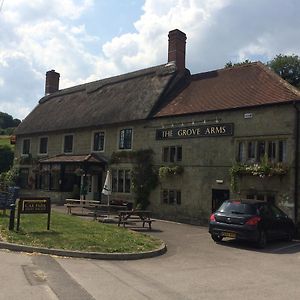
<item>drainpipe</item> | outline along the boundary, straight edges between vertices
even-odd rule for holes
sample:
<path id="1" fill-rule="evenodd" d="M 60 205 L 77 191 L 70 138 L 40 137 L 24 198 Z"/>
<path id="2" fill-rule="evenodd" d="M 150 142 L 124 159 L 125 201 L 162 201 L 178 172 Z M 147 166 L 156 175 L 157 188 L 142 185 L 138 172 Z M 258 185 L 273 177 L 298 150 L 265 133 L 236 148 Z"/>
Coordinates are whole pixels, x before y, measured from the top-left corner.
<path id="1" fill-rule="evenodd" d="M 295 217 L 294 219 L 296 224 L 297 224 L 298 218 L 298 183 L 299 173 L 298 169 L 299 155 L 299 109 L 296 104 L 295 102 L 293 103 L 295 110 L 295 114 L 296 118 L 295 125 L 295 137 L 294 137 L 296 145 L 295 146 L 295 175 L 294 180 L 295 178 L 294 185 L 294 203 L 295 207 L 294 208 Z"/>

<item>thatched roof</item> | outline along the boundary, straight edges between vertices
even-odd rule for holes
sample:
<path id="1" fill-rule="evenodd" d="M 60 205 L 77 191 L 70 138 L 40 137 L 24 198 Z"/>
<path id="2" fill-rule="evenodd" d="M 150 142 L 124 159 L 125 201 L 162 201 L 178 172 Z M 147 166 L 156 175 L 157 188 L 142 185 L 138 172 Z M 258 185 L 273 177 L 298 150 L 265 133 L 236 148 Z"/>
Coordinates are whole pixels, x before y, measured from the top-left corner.
<path id="1" fill-rule="evenodd" d="M 146 119 L 157 104 L 161 97 L 167 90 L 172 80 L 176 80 L 176 66 L 171 63 L 101 80 L 61 90 L 42 98 L 34 109 L 19 126 L 16 130 L 16 135 L 39 133 L 43 133 L 61 130 L 70 130 L 78 128 L 86 128 L 126 122 Z"/>

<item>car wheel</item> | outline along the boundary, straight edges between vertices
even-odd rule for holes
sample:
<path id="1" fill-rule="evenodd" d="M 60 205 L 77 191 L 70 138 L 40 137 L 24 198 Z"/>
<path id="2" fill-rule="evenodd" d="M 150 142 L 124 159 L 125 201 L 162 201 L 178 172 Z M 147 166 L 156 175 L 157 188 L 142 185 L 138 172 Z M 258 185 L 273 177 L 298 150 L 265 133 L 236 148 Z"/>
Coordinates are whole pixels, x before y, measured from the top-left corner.
<path id="1" fill-rule="evenodd" d="M 213 234 L 211 235 L 212 239 L 216 242 L 218 242 L 222 241 L 223 237 L 219 235 Z"/>
<path id="2" fill-rule="evenodd" d="M 261 230 L 259 234 L 259 237 L 257 242 L 257 246 L 260 248 L 265 248 L 267 243 L 267 241 L 266 232 L 263 230 Z"/>
<path id="3" fill-rule="evenodd" d="M 289 242 L 293 240 L 294 236 L 293 230 L 291 229 L 289 229 L 286 234 L 286 236 L 285 240 Z"/>

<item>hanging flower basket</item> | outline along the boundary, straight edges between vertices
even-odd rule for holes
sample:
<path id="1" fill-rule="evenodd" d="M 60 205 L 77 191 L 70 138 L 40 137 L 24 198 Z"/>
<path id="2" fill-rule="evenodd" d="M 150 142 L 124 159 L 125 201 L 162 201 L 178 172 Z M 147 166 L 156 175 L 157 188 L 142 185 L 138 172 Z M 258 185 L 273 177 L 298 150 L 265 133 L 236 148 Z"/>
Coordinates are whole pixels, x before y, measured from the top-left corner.
<path id="1" fill-rule="evenodd" d="M 76 168 L 78 169 L 75 169 L 74 174 L 77 176 L 82 176 L 84 174 L 84 170 L 80 168 Z"/>
<path id="2" fill-rule="evenodd" d="M 161 166 L 159 169 L 159 176 L 160 178 L 164 178 L 182 174 L 184 170 L 182 166 L 177 166 L 178 165 L 174 166 Z"/>
<path id="3" fill-rule="evenodd" d="M 254 176 L 261 178 L 276 176 L 281 176 L 287 174 L 288 170 L 288 167 L 280 163 L 275 164 L 268 162 L 261 162 L 263 163 L 250 165 L 244 164 L 236 164 L 231 167 L 229 171 L 230 172 L 231 180 L 231 186 L 234 192 L 235 191 L 237 190 L 237 180 L 239 176 L 247 175 Z"/>

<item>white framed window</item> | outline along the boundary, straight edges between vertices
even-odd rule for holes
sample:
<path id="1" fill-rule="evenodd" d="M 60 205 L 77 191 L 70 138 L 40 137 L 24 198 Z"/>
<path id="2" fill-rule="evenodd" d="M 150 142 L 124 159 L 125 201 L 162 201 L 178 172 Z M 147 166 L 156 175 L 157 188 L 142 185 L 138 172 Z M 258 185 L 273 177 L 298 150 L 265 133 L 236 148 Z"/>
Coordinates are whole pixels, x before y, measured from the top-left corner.
<path id="1" fill-rule="evenodd" d="M 74 134 L 67 134 L 63 136 L 63 153 L 69 154 L 73 153 L 74 149 L 73 150 L 74 146 Z"/>
<path id="2" fill-rule="evenodd" d="M 30 154 L 31 142 L 31 140 L 29 139 L 23 139 L 22 144 L 22 155 L 26 156 Z"/>
<path id="3" fill-rule="evenodd" d="M 132 149 L 133 130 L 132 128 L 124 128 L 119 131 L 119 149 L 122 150 L 128 150 Z"/>
<path id="4" fill-rule="evenodd" d="M 47 155 L 48 151 L 48 137 L 44 136 L 45 137 L 40 137 L 39 139 L 38 154 L 41 155 Z"/>
<path id="5" fill-rule="evenodd" d="M 278 162 L 287 162 L 287 144 L 286 140 L 279 140 L 267 139 L 265 140 L 248 140 L 238 141 L 237 146 L 237 150 L 236 161 L 243 163 L 250 163 L 261 162 L 264 157 L 267 156 L 268 160 L 275 163 Z"/>
<path id="6" fill-rule="evenodd" d="M 112 169 L 112 190 L 113 192 L 124 193 L 130 193 L 131 189 L 131 171 L 128 169 Z"/>
<path id="7" fill-rule="evenodd" d="M 105 131 L 94 131 L 92 135 L 92 151 L 97 152 L 104 151 L 105 143 Z"/>

